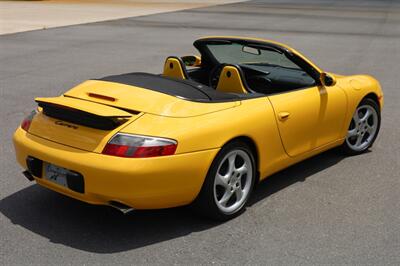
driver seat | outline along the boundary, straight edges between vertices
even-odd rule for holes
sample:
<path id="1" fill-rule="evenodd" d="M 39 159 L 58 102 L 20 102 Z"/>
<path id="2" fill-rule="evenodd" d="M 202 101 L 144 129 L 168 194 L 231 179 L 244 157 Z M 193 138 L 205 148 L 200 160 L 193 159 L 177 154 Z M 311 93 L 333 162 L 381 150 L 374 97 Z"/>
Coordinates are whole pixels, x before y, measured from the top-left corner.
<path id="1" fill-rule="evenodd" d="M 225 65 L 221 71 L 216 89 L 218 91 L 224 92 L 227 93 L 233 93 L 246 94 L 250 92 L 251 91 L 248 86 L 244 78 L 243 72 L 242 71 L 239 66 L 231 65 Z"/>
<path id="2" fill-rule="evenodd" d="M 162 76 L 178 79 L 189 79 L 189 77 L 185 66 L 181 58 L 173 56 L 171 56 L 166 59 Z"/>

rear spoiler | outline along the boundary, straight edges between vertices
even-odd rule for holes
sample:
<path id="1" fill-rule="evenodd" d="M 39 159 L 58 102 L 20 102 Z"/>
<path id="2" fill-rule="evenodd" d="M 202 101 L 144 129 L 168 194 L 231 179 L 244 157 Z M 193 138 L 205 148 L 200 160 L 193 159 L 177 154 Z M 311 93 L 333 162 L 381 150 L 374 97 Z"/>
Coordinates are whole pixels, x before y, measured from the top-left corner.
<path id="1" fill-rule="evenodd" d="M 119 126 L 125 122 L 131 117 L 136 114 L 110 106 L 70 97 L 59 96 L 61 97 L 45 98 L 36 98 L 35 100 L 42 109 L 44 115 L 53 118 L 92 128 L 104 130 L 111 130 Z"/>
<path id="2" fill-rule="evenodd" d="M 127 111 L 114 107 L 85 100 L 83 100 L 71 97 L 59 96 L 61 97 L 38 98 L 34 98 L 41 108 L 42 107 L 49 104 L 58 106 L 66 108 L 70 108 L 82 111 L 91 114 L 103 117 L 126 118 L 132 117 L 133 114 Z"/>

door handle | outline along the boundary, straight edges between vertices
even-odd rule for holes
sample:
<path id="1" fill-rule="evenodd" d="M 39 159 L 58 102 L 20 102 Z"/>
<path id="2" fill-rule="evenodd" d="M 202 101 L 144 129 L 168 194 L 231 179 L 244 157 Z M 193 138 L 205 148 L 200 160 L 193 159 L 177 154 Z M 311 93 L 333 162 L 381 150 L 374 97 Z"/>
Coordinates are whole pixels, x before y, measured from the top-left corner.
<path id="1" fill-rule="evenodd" d="M 278 114 L 279 120 L 280 120 L 282 121 L 287 119 L 290 115 L 290 113 L 288 112 L 281 112 Z"/>

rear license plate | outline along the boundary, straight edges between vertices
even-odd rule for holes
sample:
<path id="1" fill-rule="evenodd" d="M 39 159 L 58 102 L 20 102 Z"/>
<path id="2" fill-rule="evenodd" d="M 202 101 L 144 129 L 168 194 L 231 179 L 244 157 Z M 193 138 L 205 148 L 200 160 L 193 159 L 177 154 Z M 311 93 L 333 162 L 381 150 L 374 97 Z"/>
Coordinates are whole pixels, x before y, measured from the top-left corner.
<path id="1" fill-rule="evenodd" d="M 46 179 L 52 182 L 65 187 L 68 187 L 67 182 L 67 175 L 69 172 L 69 170 L 55 165 L 49 163 L 45 163 L 45 176 L 44 174 L 45 179 Z"/>

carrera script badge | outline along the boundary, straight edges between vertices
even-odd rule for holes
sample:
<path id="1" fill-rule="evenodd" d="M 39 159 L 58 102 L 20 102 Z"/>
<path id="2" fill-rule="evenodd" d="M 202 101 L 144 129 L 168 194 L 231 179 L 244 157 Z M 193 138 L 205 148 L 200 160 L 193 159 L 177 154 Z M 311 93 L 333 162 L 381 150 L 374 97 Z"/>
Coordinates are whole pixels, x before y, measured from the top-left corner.
<path id="1" fill-rule="evenodd" d="M 78 127 L 74 125 L 69 124 L 63 121 L 58 121 L 60 120 L 56 121 L 55 120 L 55 124 L 60 126 L 64 126 L 72 129 L 78 129 Z"/>

